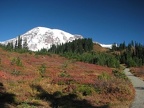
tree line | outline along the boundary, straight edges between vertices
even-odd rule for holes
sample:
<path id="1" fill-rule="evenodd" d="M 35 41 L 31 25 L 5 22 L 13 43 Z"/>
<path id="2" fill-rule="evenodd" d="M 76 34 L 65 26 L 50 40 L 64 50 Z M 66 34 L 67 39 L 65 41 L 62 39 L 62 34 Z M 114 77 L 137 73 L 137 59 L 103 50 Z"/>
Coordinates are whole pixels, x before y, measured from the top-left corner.
<path id="1" fill-rule="evenodd" d="M 74 40 L 74 41 L 59 45 L 55 46 L 57 45 L 52 45 L 52 47 L 47 51 L 50 53 L 58 54 L 65 57 L 72 59 L 73 59 L 84 62 L 95 64 L 106 66 L 118 68 L 120 66 L 119 62 L 115 57 L 114 55 L 106 53 L 94 52 L 93 49 L 93 43 L 92 39 L 88 38 L 86 38 L 82 39 Z M 46 50 L 43 49 L 43 52 L 41 52 L 42 54 L 46 53 Z"/>
<path id="2" fill-rule="evenodd" d="M 114 44 L 112 46 L 112 50 L 111 48 L 110 52 L 95 52 L 93 49 L 93 42 L 91 38 L 86 38 L 82 39 L 78 39 L 71 42 L 68 42 L 64 44 L 56 45 L 52 45 L 50 49 L 42 49 L 38 51 L 35 52 L 36 55 L 45 55 L 54 54 L 58 54 L 65 57 L 72 59 L 89 63 L 101 65 L 111 67 L 117 68 L 120 67 L 120 62 L 121 64 L 125 64 L 129 67 L 140 66 L 144 65 L 144 45 L 141 44 L 136 42 L 132 41 L 127 45 L 126 46 L 125 42 L 118 44 L 120 45 Z M 27 40 L 25 39 L 22 40 L 22 39 L 19 35 L 15 43 L 11 42 L 10 42 L 6 45 L 2 45 L 1 43 L 0 47 L 1 47 L 6 50 L 10 51 L 14 51 L 22 53 L 26 52 L 30 52 L 28 49 Z"/>
<path id="3" fill-rule="evenodd" d="M 0 44 L 0 47 L 4 49 L 5 50 L 10 51 L 14 51 L 23 53 L 24 52 L 28 52 L 29 51 L 28 48 L 27 40 L 26 39 L 22 40 L 23 39 L 19 36 L 18 36 L 15 42 L 15 43 L 12 41 L 7 43 L 6 45 Z"/>
<path id="4" fill-rule="evenodd" d="M 113 52 L 119 52 L 119 54 L 116 54 L 117 59 L 121 62 L 120 63 L 126 64 L 128 67 L 133 67 L 140 66 L 144 65 L 144 45 L 141 44 L 137 42 L 131 41 L 130 44 L 129 42 L 127 46 L 125 43 L 125 42 L 118 44 L 120 45 L 113 44 L 112 49 Z"/>
<path id="5" fill-rule="evenodd" d="M 62 53 L 62 54 L 66 52 L 77 53 L 81 54 L 85 52 L 91 51 L 93 48 L 93 44 L 92 39 L 89 38 L 85 39 L 87 38 L 83 39 L 79 39 L 75 40 L 72 42 L 68 42 L 64 44 L 56 45 L 52 45 L 52 47 L 47 51 L 52 52 L 58 54 Z"/>

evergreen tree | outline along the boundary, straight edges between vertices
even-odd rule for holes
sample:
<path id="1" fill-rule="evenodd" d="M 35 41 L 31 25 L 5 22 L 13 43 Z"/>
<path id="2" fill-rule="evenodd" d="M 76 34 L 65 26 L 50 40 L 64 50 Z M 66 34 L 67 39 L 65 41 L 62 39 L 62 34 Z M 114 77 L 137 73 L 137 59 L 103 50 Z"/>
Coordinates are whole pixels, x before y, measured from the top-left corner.
<path id="1" fill-rule="evenodd" d="M 28 50 L 28 48 L 27 39 L 25 37 L 23 44 L 23 49 Z"/>
<path id="2" fill-rule="evenodd" d="M 132 40 L 127 46 L 123 43 L 121 44 L 120 45 L 118 49 L 118 51 L 122 50 L 123 48 L 123 51 L 120 56 L 122 56 L 120 58 L 120 62 L 123 63 L 128 64 L 126 65 L 130 67 L 133 66 L 142 66 L 144 63 L 144 46 L 139 43 L 135 42 L 135 44 Z"/>
<path id="3" fill-rule="evenodd" d="M 18 38 L 18 49 L 22 49 L 22 39 L 19 35 Z"/>
<path id="4" fill-rule="evenodd" d="M 126 47 L 125 42 L 121 43 L 119 46 L 119 50 L 124 50 Z"/>
<path id="5" fill-rule="evenodd" d="M 19 48 L 18 47 L 18 43 L 16 39 L 15 45 L 15 49 Z"/>
<path id="6" fill-rule="evenodd" d="M 53 45 L 52 46 L 49 50 L 49 52 L 57 53 L 57 54 L 69 52 L 75 53 L 79 53 L 82 54 L 82 53 L 91 51 L 93 48 L 93 44 L 92 39 L 88 39 L 90 38 L 86 39 L 82 39 L 74 40 L 73 42 L 69 42 L 64 44 L 58 45 L 57 46 Z"/>
<path id="7" fill-rule="evenodd" d="M 6 46 L 6 50 L 12 51 L 13 49 L 13 42 L 9 42 Z"/>
<path id="8" fill-rule="evenodd" d="M 112 51 L 116 51 L 117 49 L 116 43 L 112 44 Z"/>

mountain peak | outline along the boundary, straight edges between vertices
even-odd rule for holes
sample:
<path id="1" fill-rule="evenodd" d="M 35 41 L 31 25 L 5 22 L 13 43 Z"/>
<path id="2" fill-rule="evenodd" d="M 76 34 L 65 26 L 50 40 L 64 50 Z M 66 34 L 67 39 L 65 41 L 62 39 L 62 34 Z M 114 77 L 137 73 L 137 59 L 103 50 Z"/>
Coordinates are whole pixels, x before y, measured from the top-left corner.
<path id="1" fill-rule="evenodd" d="M 74 35 L 64 31 L 57 29 L 52 29 L 44 27 L 36 27 L 32 29 L 25 33 L 19 36 L 21 37 L 23 42 L 26 41 L 27 41 L 28 46 L 29 50 L 36 51 L 41 50 L 43 48 L 49 49 L 54 43 L 56 45 L 68 42 L 70 42 L 76 39 L 83 38 L 81 35 Z M 9 44 L 7 43 L 11 42 L 15 45 L 17 38 L 16 36 L 16 38 L 8 40 L 4 42 L 1 43 L 5 44 Z"/>
<path id="2" fill-rule="evenodd" d="M 43 48 L 50 49 L 53 44 L 58 45 L 63 43 L 70 42 L 76 39 L 81 39 L 84 37 L 80 35 L 74 35 L 59 29 L 53 29 L 45 27 L 37 26 L 39 27 L 36 27 L 32 29 L 21 35 L 19 36 L 22 38 L 22 42 L 23 44 L 26 40 L 29 50 L 33 51 L 37 51 L 42 49 Z M 2 42 L 0 42 L 2 44 L 8 45 L 6 44 L 10 43 L 13 43 L 14 46 L 16 42 L 17 39 L 18 41 L 18 37 Z M 112 45 L 108 45 L 97 43 L 99 44 L 103 47 L 110 48 L 112 47 Z"/>

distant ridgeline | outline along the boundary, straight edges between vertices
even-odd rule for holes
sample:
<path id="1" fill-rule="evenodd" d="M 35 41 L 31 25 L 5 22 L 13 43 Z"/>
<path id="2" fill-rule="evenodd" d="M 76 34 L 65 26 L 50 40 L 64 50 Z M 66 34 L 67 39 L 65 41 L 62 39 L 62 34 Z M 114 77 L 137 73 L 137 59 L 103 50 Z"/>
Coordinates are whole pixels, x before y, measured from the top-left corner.
<path id="1" fill-rule="evenodd" d="M 117 46 L 115 45 L 117 44 L 113 44 L 112 49 L 111 49 L 114 53 L 117 58 L 120 62 L 120 63 L 124 63 L 125 64 L 129 67 L 141 66 L 144 65 L 144 45 L 141 44 L 133 41 L 130 41 L 132 42 L 127 45 L 126 46 L 125 42 L 122 43 Z"/>

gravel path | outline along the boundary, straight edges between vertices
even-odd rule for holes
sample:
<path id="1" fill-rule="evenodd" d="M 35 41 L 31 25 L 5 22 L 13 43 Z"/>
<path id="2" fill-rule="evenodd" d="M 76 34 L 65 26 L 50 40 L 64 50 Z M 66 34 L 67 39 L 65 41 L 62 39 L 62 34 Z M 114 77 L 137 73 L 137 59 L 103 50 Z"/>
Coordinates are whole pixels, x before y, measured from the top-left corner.
<path id="1" fill-rule="evenodd" d="M 130 108 L 144 108 L 144 81 L 140 80 L 137 76 L 136 78 L 131 72 L 130 74 L 130 71 L 127 67 L 124 71 L 125 73 L 131 81 L 133 85 L 135 88 L 136 93 L 134 101 L 132 104 Z"/>

